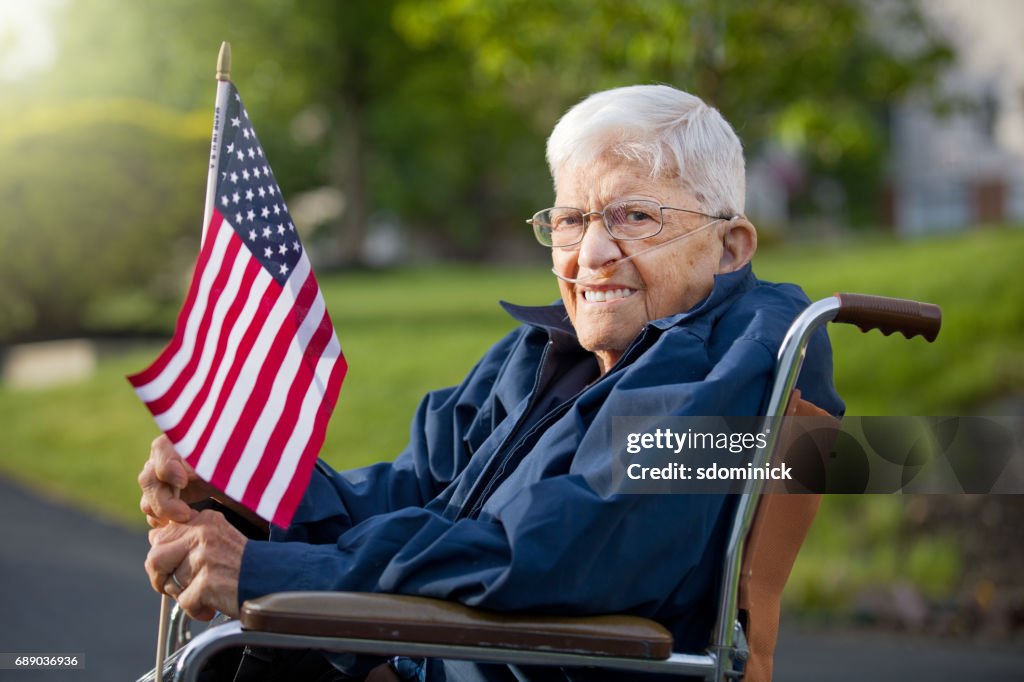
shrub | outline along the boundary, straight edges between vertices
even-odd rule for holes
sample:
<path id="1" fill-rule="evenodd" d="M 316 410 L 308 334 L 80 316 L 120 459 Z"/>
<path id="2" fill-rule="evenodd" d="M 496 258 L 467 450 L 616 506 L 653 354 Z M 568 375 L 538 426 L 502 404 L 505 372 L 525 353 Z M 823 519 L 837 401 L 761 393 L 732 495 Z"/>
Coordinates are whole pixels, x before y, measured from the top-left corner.
<path id="1" fill-rule="evenodd" d="M 0 228 L 0 343 L 24 339 L 119 331 L 147 332 L 167 328 L 181 299 L 182 277 L 197 250 L 201 222 L 210 129 L 208 114 L 182 115 L 138 100 L 67 103 L 59 108 L 36 110 L 0 122 L 0 204 L 5 208 Z"/>

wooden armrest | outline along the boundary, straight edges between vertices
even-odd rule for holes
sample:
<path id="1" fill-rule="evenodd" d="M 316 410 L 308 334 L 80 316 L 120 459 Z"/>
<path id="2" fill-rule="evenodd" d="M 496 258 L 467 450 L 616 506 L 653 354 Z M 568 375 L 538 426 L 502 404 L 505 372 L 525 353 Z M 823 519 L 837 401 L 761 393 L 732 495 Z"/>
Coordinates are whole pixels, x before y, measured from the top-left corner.
<path id="1" fill-rule="evenodd" d="M 527 649 L 646 659 L 666 659 L 671 654 L 673 638 L 663 626 L 653 621 L 633 616 L 592 616 L 569 618 L 553 616 L 508 614 L 484 611 L 441 600 L 403 595 L 333 592 L 282 592 L 247 601 L 243 604 L 240 620 L 246 630 L 304 635 L 413 642 L 435 644 Z"/>

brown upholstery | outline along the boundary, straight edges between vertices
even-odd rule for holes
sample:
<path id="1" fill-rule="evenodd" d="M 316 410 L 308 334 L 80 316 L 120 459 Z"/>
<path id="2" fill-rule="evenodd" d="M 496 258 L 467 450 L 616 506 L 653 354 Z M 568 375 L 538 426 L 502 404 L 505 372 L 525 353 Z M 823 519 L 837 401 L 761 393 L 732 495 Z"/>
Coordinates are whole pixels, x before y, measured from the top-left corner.
<path id="1" fill-rule="evenodd" d="M 657 622 L 630 616 L 597 616 L 569 618 L 550 616 L 500 614 L 466 607 L 460 604 L 416 596 L 335 592 L 283 592 L 244 602 L 240 619 L 245 629 L 282 633 L 472 646 L 493 646 L 511 649 L 533 649 L 650 659 L 664 659 L 670 655 L 673 640 L 670 633 Z"/>
<path id="2" fill-rule="evenodd" d="M 746 632 L 750 653 L 745 669 L 744 682 L 766 682 L 772 679 L 773 656 L 778 634 L 781 595 L 797 555 L 819 507 L 821 496 L 817 494 L 767 494 L 762 494 L 745 546 L 740 581 L 739 608 L 747 613 Z M 838 421 L 826 412 L 801 398 L 798 389 L 794 391 L 785 415 L 828 418 L 838 428 Z M 778 452 L 785 452 L 788 444 L 800 435 L 800 424 L 787 420 Z M 818 447 L 828 447 L 830 443 L 818 443 Z"/>

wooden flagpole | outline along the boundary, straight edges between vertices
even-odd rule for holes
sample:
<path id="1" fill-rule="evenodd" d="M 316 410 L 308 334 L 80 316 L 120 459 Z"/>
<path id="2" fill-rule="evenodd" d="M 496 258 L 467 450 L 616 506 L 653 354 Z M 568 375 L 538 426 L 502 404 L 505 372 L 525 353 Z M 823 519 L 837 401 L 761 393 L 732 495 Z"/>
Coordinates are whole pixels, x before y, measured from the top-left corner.
<path id="1" fill-rule="evenodd" d="M 217 86 L 215 103 L 214 122 L 211 145 L 211 150 L 202 229 L 204 241 L 211 220 L 215 199 L 215 195 L 218 179 L 217 175 L 220 161 L 220 147 L 226 121 L 231 64 L 231 44 L 225 41 L 221 45 L 218 57 L 216 78 Z"/>
<path id="2" fill-rule="evenodd" d="M 214 118 L 202 230 L 202 240 L 205 242 L 214 206 L 220 159 L 221 140 L 224 132 L 231 68 L 231 50 L 230 43 L 223 41 L 219 51 L 216 76 L 217 84 Z M 163 669 L 165 657 L 171 652 L 167 652 L 168 632 L 170 624 L 171 598 L 165 594 L 161 594 L 161 601 L 156 652 L 156 662 L 154 679 L 158 681 L 163 679 Z"/>

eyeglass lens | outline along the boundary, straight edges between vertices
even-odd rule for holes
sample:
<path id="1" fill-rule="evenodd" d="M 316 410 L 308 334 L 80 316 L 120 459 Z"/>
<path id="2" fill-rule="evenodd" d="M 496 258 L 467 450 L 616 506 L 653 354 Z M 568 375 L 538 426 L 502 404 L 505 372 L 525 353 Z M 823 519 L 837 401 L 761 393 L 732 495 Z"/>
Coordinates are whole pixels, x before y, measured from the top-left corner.
<path id="1" fill-rule="evenodd" d="M 623 200 L 608 205 L 600 212 L 585 213 L 578 209 L 557 207 L 538 212 L 532 221 L 537 238 L 544 244 L 555 247 L 572 245 L 582 240 L 587 216 L 591 217 L 600 216 L 610 234 L 617 239 L 640 239 L 652 236 L 658 233 L 662 226 L 662 216 L 660 206 L 656 202 L 644 200 Z"/>

